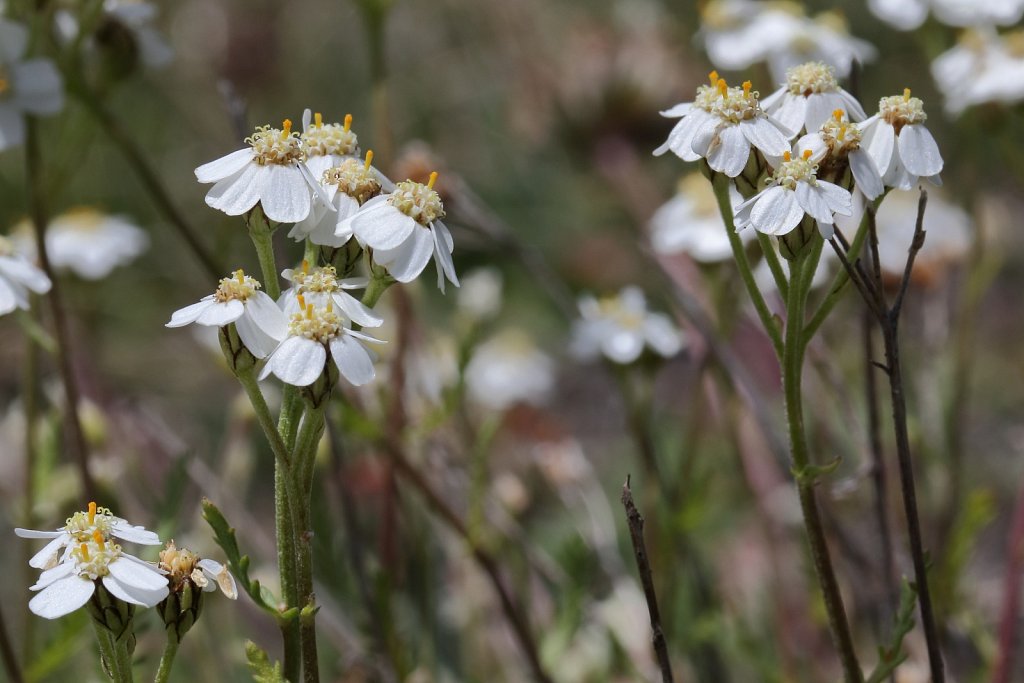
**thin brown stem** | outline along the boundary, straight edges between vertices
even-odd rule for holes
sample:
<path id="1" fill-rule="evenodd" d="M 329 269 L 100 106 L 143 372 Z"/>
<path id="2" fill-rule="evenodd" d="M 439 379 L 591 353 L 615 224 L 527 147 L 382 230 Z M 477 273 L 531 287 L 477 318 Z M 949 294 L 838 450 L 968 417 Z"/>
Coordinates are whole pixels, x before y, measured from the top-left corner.
<path id="1" fill-rule="evenodd" d="M 1014 664 L 1019 622 L 1019 609 L 1022 576 L 1024 576 L 1024 485 L 1022 485 L 1017 495 L 1014 517 L 1007 548 L 1008 561 L 1005 573 L 1003 603 L 998 632 L 998 650 L 996 662 L 993 669 L 992 683 L 1010 683 Z"/>
<path id="2" fill-rule="evenodd" d="M 622 491 L 621 501 L 624 507 L 637 566 L 647 605 L 652 631 L 652 643 L 661 673 L 663 683 L 673 683 L 674 679 L 666 641 L 661 624 L 661 619 L 653 580 L 653 576 L 643 536 L 644 519 L 635 505 L 630 487 L 630 480 L 628 475 Z"/>

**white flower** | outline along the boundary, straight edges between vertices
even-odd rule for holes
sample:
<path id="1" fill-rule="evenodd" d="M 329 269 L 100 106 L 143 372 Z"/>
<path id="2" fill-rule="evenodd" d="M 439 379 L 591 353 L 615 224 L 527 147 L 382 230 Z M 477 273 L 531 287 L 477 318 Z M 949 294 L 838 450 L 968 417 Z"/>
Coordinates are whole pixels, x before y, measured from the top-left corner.
<path id="1" fill-rule="evenodd" d="M 997 25 L 1012 25 L 1017 23 L 1024 14 L 1024 0 L 985 0 L 981 2 L 974 0 L 931 0 L 936 18 L 941 22 L 948 25 L 961 27 Z"/>
<path id="2" fill-rule="evenodd" d="M 861 148 L 862 134 L 859 125 L 849 122 L 843 109 L 836 109 L 828 120 L 822 125 L 818 131 L 804 136 L 797 142 L 797 149 L 813 151 L 810 160 L 819 165 L 819 169 L 826 169 L 834 172 L 832 177 L 842 177 L 842 173 L 848 165 L 854 179 L 856 188 L 870 199 L 875 199 L 885 190 L 881 175 L 874 160 L 868 152 Z"/>
<path id="3" fill-rule="evenodd" d="M 115 598 L 134 605 L 153 607 L 168 596 L 168 579 L 153 565 L 122 552 L 121 547 L 96 530 L 89 540 L 77 543 L 59 564 L 42 572 L 37 582 L 29 590 L 40 591 L 29 603 L 30 610 L 37 615 L 49 619 L 54 619 L 70 613 L 85 605 L 96 591 L 96 581 L 101 581 L 105 589 Z"/>
<path id="4" fill-rule="evenodd" d="M 808 149 L 801 156 L 794 159 L 789 152 L 785 153 L 783 160 L 774 173 L 769 186 L 737 208 L 735 217 L 737 230 L 751 225 L 760 232 L 770 235 L 780 236 L 789 233 L 808 216 L 816 220 L 820 231 L 825 239 L 831 239 L 835 213 L 849 216 L 852 212 L 852 197 L 848 191 L 834 184 L 817 179 L 816 174 L 818 167 L 811 159 L 812 151 Z"/>
<path id="5" fill-rule="evenodd" d="M 747 0 L 713 0 L 705 5 L 701 13 L 701 33 L 710 61 L 722 69 L 731 70 L 741 70 L 767 59 L 772 54 L 785 49 L 807 20 L 801 6 L 796 3 L 774 2 L 770 3 Z"/>
<path id="6" fill-rule="evenodd" d="M 167 573 L 171 589 L 177 591 L 187 579 L 206 592 L 216 591 L 218 587 L 231 600 L 237 599 L 237 585 L 232 575 L 225 566 L 211 559 L 201 559 L 198 554 L 185 548 L 177 548 L 172 539 L 159 554 L 159 568 Z"/>
<path id="7" fill-rule="evenodd" d="M 503 331 L 478 346 L 466 367 L 465 374 L 466 386 L 470 399 L 492 410 L 500 411 L 519 403 L 540 405 L 548 398 L 554 386 L 555 376 L 555 366 L 551 358 L 536 348 L 529 336 L 517 328 Z"/>
<path id="8" fill-rule="evenodd" d="M 16 252 L 12 241 L 0 236 L 0 316 L 16 309 L 29 310 L 29 291 L 41 294 L 48 292 L 52 285 L 50 280 L 45 273 L 34 265 L 24 256 Z"/>
<path id="9" fill-rule="evenodd" d="M 617 297 L 609 297 L 598 300 L 589 296 L 581 298 L 579 305 L 582 318 L 575 323 L 571 348 L 574 354 L 583 359 L 592 359 L 602 354 L 615 363 L 628 364 L 638 359 L 646 346 L 662 357 L 672 357 L 683 348 L 684 340 L 682 334 L 667 315 L 648 312 L 643 291 L 636 286 L 626 286 Z"/>
<path id="10" fill-rule="evenodd" d="M 305 109 L 303 115 L 303 130 L 301 141 L 307 155 L 306 163 L 315 178 L 319 180 L 328 169 L 339 165 L 347 158 L 359 158 L 360 152 L 357 134 L 351 130 L 352 114 L 347 114 L 344 119 L 344 123 L 323 123 L 322 116 L 318 111 L 311 119 L 311 109 Z"/>
<path id="11" fill-rule="evenodd" d="M 291 131 L 291 121 L 286 119 L 281 130 L 268 126 L 258 127 L 253 135 L 246 139 L 249 148 L 239 150 L 194 169 L 199 183 L 215 183 L 206 196 L 206 204 L 229 215 L 243 215 L 260 202 L 266 218 L 281 223 L 294 223 L 304 219 L 310 214 L 313 194 L 319 193 L 323 202 L 329 204 L 318 182 L 305 164 L 306 152 L 298 134 Z"/>
<path id="12" fill-rule="evenodd" d="M 787 129 L 790 135 L 796 135 L 803 129 L 810 133 L 818 130 L 831 116 L 836 109 L 846 110 L 853 121 L 862 121 L 866 116 L 859 102 L 849 93 L 840 87 L 835 77 L 834 68 L 822 62 L 809 62 L 790 68 L 786 74 L 786 83 L 778 90 L 761 102 L 763 109 Z"/>
<path id="13" fill-rule="evenodd" d="M 945 108 L 950 114 L 957 115 L 969 107 L 990 102 L 1012 104 L 1024 100 L 1024 33 L 1019 31 L 1001 36 L 991 29 L 966 30 L 955 46 L 940 55 L 932 62 L 931 71 L 936 83 L 945 96 Z"/>
<path id="14" fill-rule="evenodd" d="M 249 351 L 257 358 L 266 358 L 284 337 L 287 326 L 287 318 L 271 297 L 260 291 L 261 284 L 239 268 L 231 277 L 221 279 L 216 293 L 204 297 L 198 302 L 174 312 L 166 327 L 180 327 L 193 323 L 205 326 L 222 327 L 234 323 L 240 339 Z"/>
<path id="15" fill-rule="evenodd" d="M 140 255 L 149 245 L 148 235 L 124 217 L 107 215 L 88 207 L 78 207 L 70 210 L 54 218 L 47 227 L 46 236 L 47 251 L 51 265 L 58 270 L 68 270 L 85 279 L 92 280 L 104 279 L 116 266 L 128 264 Z M 35 257 L 36 245 L 31 226 L 27 221 L 16 228 L 18 247 L 24 253 Z"/>
<path id="16" fill-rule="evenodd" d="M 698 86 L 695 102 L 680 104 L 660 113 L 667 117 L 681 117 L 664 144 L 654 151 L 655 156 L 670 150 L 685 161 L 694 161 L 705 157 L 710 167 L 731 177 L 737 177 L 746 165 L 753 145 L 766 155 L 778 157 L 790 146 L 782 128 L 763 112 L 758 102 L 758 93 L 752 90 L 749 80 L 740 87 L 729 87 L 714 70 L 709 76 L 710 84 Z"/>
<path id="17" fill-rule="evenodd" d="M 382 318 L 344 290 L 365 288 L 367 283 L 366 278 L 338 279 L 334 266 L 328 266 L 310 269 L 307 261 L 303 261 L 301 268 L 297 270 L 287 269 L 282 272 L 282 276 L 294 285 L 283 293 L 278 303 L 284 314 L 289 316 L 301 312 L 297 296 L 302 295 L 307 304 L 313 304 L 315 308 L 325 308 L 329 301 L 350 320 L 363 327 L 379 327 L 383 322 Z"/>
<path id="18" fill-rule="evenodd" d="M 899 30 L 908 31 L 918 28 L 926 19 L 929 11 L 929 0 L 868 0 L 869 9 L 876 16 Z"/>
<path id="19" fill-rule="evenodd" d="M 481 320 L 494 317 L 501 308 L 503 293 L 503 280 L 501 271 L 492 267 L 481 267 L 474 270 L 462 278 L 462 285 L 459 291 L 456 302 L 457 308 L 466 313 L 472 320 Z"/>
<path id="20" fill-rule="evenodd" d="M 308 217 L 294 226 L 288 235 L 298 241 L 308 238 L 315 244 L 337 248 L 345 244 L 352 236 L 352 227 L 348 219 L 354 216 L 361 206 L 374 197 L 378 196 L 385 185 L 393 186 L 371 164 L 374 153 L 369 150 L 365 162 L 353 157 L 345 158 L 336 166 L 325 169 L 320 176 L 324 195 L 330 206 L 317 199 Z"/>
<path id="21" fill-rule="evenodd" d="M 433 254 L 437 268 L 438 286 L 444 292 L 444 278 L 459 286 L 451 255 L 455 246 L 450 233 L 440 220 L 444 215 L 443 205 L 438 194 L 432 189 L 438 174 L 433 172 L 427 185 L 408 180 L 398 183 L 391 193 L 375 197 L 364 204 L 355 215 L 338 225 L 338 234 L 350 229 L 361 244 L 373 249 L 373 262 L 385 267 L 394 279 L 403 283 L 412 281 L 421 274 Z"/>
<path id="22" fill-rule="evenodd" d="M 733 254 L 725 226 L 711 184 L 698 172 L 685 177 L 679 184 L 677 194 L 655 212 L 649 222 L 650 238 L 654 251 L 660 254 L 686 253 L 699 262 L 710 263 L 731 259 Z M 730 202 L 734 210 L 742 201 L 739 192 L 730 184 Z M 755 236 L 749 230 L 740 233 L 742 241 L 748 241 Z"/>
<path id="23" fill-rule="evenodd" d="M 913 188 L 921 177 L 937 184 L 942 184 L 938 176 L 942 169 L 943 162 L 938 146 L 930 132 L 923 124 L 927 117 L 921 100 L 911 96 L 910 88 L 903 90 L 905 94 L 881 98 L 878 112 L 861 124 L 862 145 L 873 158 L 886 186 L 907 190 Z"/>
<path id="24" fill-rule="evenodd" d="M 876 55 L 876 50 L 871 44 L 850 35 L 845 19 L 838 12 L 830 11 L 821 13 L 813 19 L 808 19 L 799 25 L 798 30 L 788 33 L 788 43 L 781 49 L 773 51 L 768 57 L 769 66 L 773 79 L 781 82 L 785 80 L 787 71 L 793 67 L 806 62 L 819 61 L 834 67 L 839 75 L 844 77 L 849 75 L 854 62 L 863 63 L 873 60 Z"/>
<path id="25" fill-rule="evenodd" d="M 54 64 L 48 59 L 38 58 L 23 60 L 28 44 L 28 31 L 23 25 L 0 19 L 0 151 L 22 143 L 25 135 L 24 114 L 42 115 L 53 114 L 61 110 L 64 102 L 62 80 Z"/>
<path id="26" fill-rule="evenodd" d="M 261 380 L 273 374 L 286 383 L 296 386 L 307 386 L 315 382 L 325 370 L 328 349 L 343 377 L 354 385 L 360 386 L 374 380 L 375 372 L 370 354 L 360 341 L 379 342 L 373 338 L 344 327 L 342 318 L 334 312 L 331 300 L 325 307 L 316 308 L 312 303 L 307 303 L 302 294 L 296 297 L 301 311 L 292 316 L 288 328 L 288 335 L 271 355 L 260 375 Z"/>
<path id="27" fill-rule="evenodd" d="M 38 539 L 50 539 L 49 543 L 45 546 L 30 559 L 29 565 L 38 569 L 51 569 L 66 558 L 72 546 L 93 540 L 95 532 L 99 532 L 105 541 L 115 538 L 144 545 L 160 545 L 160 539 L 156 534 L 140 526 L 133 526 L 124 519 L 114 516 L 109 509 L 97 507 L 96 502 L 90 502 L 87 511 L 77 512 L 66 520 L 65 525 L 54 531 L 45 531 L 16 528 L 14 533 L 21 538 Z"/>
<path id="28" fill-rule="evenodd" d="M 927 234 L 924 244 L 916 257 L 912 274 L 915 282 L 930 286 L 942 281 L 942 276 L 952 264 L 959 263 L 966 255 L 971 245 L 971 217 L 959 207 L 950 203 L 939 192 L 929 192 L 923 226 Z M 894 192 L 889 193 L 879 208 L 876 217 L 880 264 L 884 275 L 898 282 L 904 271 L 909 249 L 916 226 L 919 197 L 917 192 Z"/>

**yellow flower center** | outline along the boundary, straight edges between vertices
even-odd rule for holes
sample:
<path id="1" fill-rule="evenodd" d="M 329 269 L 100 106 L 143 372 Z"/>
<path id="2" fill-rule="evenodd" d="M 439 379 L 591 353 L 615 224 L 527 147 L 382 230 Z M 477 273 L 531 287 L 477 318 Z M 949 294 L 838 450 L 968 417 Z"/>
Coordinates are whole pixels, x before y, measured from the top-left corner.
<path id="1" fill-rule="evenodd" d="M 816 173 L 819 165 L 810 160 L 812 150 L 804 150 L 801 156 L 794 159 L 789 151 L 784 152 L 783 161 L 773 175 L 773 181 L 777 184 L 790 190 L 795 190 L 798 182 L 805 182 L 811 185 L 816 185 Z"/>
<path id="2" fill-rule="evenodd" d="M 352 120 L 351 114 L 346 115 L 344 124 L 323 124 L 321 113 L 315 113 L 315 124 L 301 135 L 301 141 L 308 156 L 341 155 L 339 156 L 360 155 L 358 139 L 355 133 L 350 129 Z"/>
<path id="3" fill-rule="evenodd" d="M 312 303 L 307 304 L 301 293 L 297 298 L 301 310 L 292 316 L 289 326 L 289 331 L 292 336 L 299 336 L 323 343 L 335 338 L 341 331 L 341 319 L 333 310 L 333 306 L 329 301 L 325 308 L 316 309 Z"/>
<path id="4" fill-rule="evenodd" d="M 433 187 L 437 177 L 437 172 L 432 172 L 428 184 L 426 185 L 409 180 L 397 183 L 395 190 L 390 194 L 387 201 L 403 213 L 413 218 L 423 226 L 441 218 L 445 215 L 440 197 Z"/>
<path id="5" fill-rule="evenodd" d="M 836 109 L 833 113 L 833 117 L 825 122 L 820 129 L 820 134 L 834 156 L 844 154 L 859 149 L 861 140 L 861 132 L 858 127 L 850 122 L 846 117 L 844 110 Z"/>
<path id="6" fill-rule="evenodd" d="M 905 88 L 903 95 L 885 97 L 880 100 L 879 107 L 879 112 L 882 118 L 896 128 L 898 132 L 905 125 L 923 123 L 927 119 L 922 100 L 911 96 L 910 88 Z"/>
<path id="7" fill-rule="evenodd" d="M 87 541 L 82 542 L 71 551 L 71 556 L 75 562 L 75 572 L 78 576 L 91 580 L 95 580 L 109 574 L 109 564 L 121 555 L 121 547 L 114 543 L 104 540 L 103 536 L 99 531 L 95 531 Z"/>
<path id="8" fill-rule="evenodd" d="M 365 162 L 361 162 L 357 159 L 346 159 L 339 166 L 331 168 L 325 171 L 322 179 L 324 184 L 332 184 L 337 186 L 339 190 L 358 201 L 360 205 L 381 192 L 381 185 L 370 166 L 373 156 L 373 151 L 368 150 Z"/>
<path id="9" fill-rule="evenodd" d="M 727 121 L 734 123 L 753 118 L 761 111 L 758 100 L 759 93 L 752 90 L 751 81 L 744 82 L 741 87 L 729 87 L 724 79 L 718 78 L 717 71 L 712 71 L 709 75 L 709 84 L 698 87 L 694 105 Z"/>
<path id="10" fill-rule="evenodd" d="M 302 264 L 302 270 L 293 271 L 291 278 L 293 283 L 300 289 L 299 293 L 332 293 L 340 289 L 337 280 L 337 272 L 333 266 L 318 267 L 310 270 L 308 261 L 304 260 Z"/>
<path id="11" fill-rule="evenodd" d="M 249 298 L 254 295 L 257 290 L 261 289 L 261 284 L 251 276 L 245 275 L 242 269 L 238 269 L 233 273 L 233 277 L 224 278 L 220 280 L 218 288 L 215 293 L 215 301 L 222 303 L 233 300 L 245 301 Z"/>
<path id="12" fill-rule="evenodd" d="M 206 583 L 205 578 L 197 567 L 200 558 L 196 553 L 184 548 L 178 549 L 172 539 L 159 554 L 159 567 L 168 573 L 170 586 L 176 590 L 188 579 L 192 578 L 197 574 L 203 578 L 197 583 L 201 589 Z"/>
<path id="13" fill-rule="evenodd" d="M 609 296 L 603 298 L 598 301 L 598 307 L 602 316 L 612 321 L 618 326 L 624 329 L 631 330 L 639 330 L 643 327 L 644 321 L 644 313 L 637 311 L 624 308 L 620 296 Z"/>
<path id="14" fill-rule="evenodd" d="M 791 94 L 808 96 L 814 93 L 829 93 L 838 91 L 838 84 L 835 77 L 833 67 L 820 62 L 810 62 L 790 68 L 787 72 L 787 86 Z"/>
<path id="15" fill-rule="evenodd" d="M 269 126 L 256 127 L 256 132 L 244 141 L 253 148 L 255 155 L 255 161 L 260 165 L 274 164 L 279 165 L 290 165 L 305 160 L 306 153 L 299 135 L 291 130 L 292 122 L 285 118 L 281 130 Z"/>
<path id="16" fill-rule="evenodd" d="M 99 533 L 102 539 L 109 539 L 115 519 L 112 513 L 108 508 L 98 507 L 95 502 L 89 502 L 87 511 L 77 512 L 65 520 L 65 529 L 76 542 L 84 542 L 94 538 L 95 533 Z"/>

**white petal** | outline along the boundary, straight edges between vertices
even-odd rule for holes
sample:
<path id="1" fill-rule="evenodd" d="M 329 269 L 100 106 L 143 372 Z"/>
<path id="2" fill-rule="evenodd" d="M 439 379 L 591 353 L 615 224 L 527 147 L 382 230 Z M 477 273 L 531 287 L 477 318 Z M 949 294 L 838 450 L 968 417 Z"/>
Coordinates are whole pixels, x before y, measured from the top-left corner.
<path id="1" fill-rule="evenodd" d="M 830 210 L 833 212 L 848 216 L 852 215 L 853 202 L 851 194 L 843 188 L 829 182 L 819 180 L 817 183 L 817 193 L 824 198 Z"/>
<path id="2" fill-rule="evenodd" d="M 259 179 L 260 185 L 260 202 L 266 217 L 280 223 L 294 223 L 302 220 L 309 215 L 312 205 L 311 187 L 298 166 L 284 166 L 276 164 L 271 164 L 264 167 L 265 171 Z"/>
<path id="3" fill-rule="evenodd" d="M 819 192 L 817 187 L 812 186 L 808 183 L 804 182 L 798 182 L 795 192 L 797 201 L 807 214 L 819 221 L 828 223 L 832 223 L 832 214 L 824 196 Z"/>
<path id="4" fill-rule="evenodd" d="M 18 61 L 25 53 L 28 45 L 29 33 L 27 27 L 21 23 L 0 19 L 0 62 L 10 63 Z"/>
<path id="5" fill-rule="evenodd" d="M 374 379 L 375 373 L 374 367 L 368 351 L 363 347 L 361 343 L 347 334 L 343 334 L 330 342 L 331 354 L 341 373 L 349 382 L 356 386 L 360 386 L 366 384 Z"/>
<path id="6" fill-rule="evenodd" d="M 750 154 L 750 143 L 744 133 L 742 124 L 724 126 L 719 130 L 717 143 L 712 145 L 707 156 L 708 163 L 712 169 L 723 173 L 732 178 L 738 176 L 746 165 Z"/>
<path id="7" fill-rule="evenodd" d="M 202 559 L 196 564 L 210 580 L 210 584 L 203 590 L 215 590 L 215 586 L 219 586 L 221 590 L 229 599 L 237 599 L 237 586 L 233 577 L 226 567 L 211 559 Z"/>
<path id="8" fill-rule="evenodd" d="M 417 225 L 406 241 L 395 249 L 386 250 L 382 249 L 375 250 L 373 254 L 373 260 L 380 265 L 386 267 L 390 275 L 400 282 L 406 283 L 411 281 L 420 275 L 429 261 L 434 250 L 433 239 L 429 229 Z"/>
<path id="9" fill-rule="evenodd" d="M 660 355 L 667 358 L 672 357 L 682 349 L 683 341 L 681 334 L 669 318 L 662 314 L 655 313 L 647 315 L 644 325 L 644 335 L 649 346 Z"/>
<path id="10" fill-rule="evenodd" d="M 171 319 L 165 326 L 171 328 L 181 327 L 193 323 L 205 312 L 207 308 L 217 304 L 211 295 L 198 302 L 185 307 L 174 312 Z"/>
<path id="11" fill-rule="evenodd" d="M 781 103 L 785 96 L 789 91 L 787 86 L 782 86 L 776 90 L 770 95 L 761 99 L 760 103 L 763 110 L 770 113 L 774 109 Z"/>
<path id="12" fill-rule="evenodd" d="M 278 305 L 270 296 L 263 292 L 257 292 L 244 303 L 246 316 L 264 333 L 268 336 L 279 341 L 283 340 L 287 335 L 288 318 Z"/>
<path id="13" fill-rule="evenodd" d="M 940 173 L 943 167 L 943 161 L 937 144 L 930 132 L 923 124 L 909 124 L 904 126 L 898 137 L 898 142 L 900 157 L 907 171 L 914 175 L 926 177 Z"/>
<path id="14" fill-rule="evenodd" d="M 804 150 L 809 150 L 812 152 L 810 160 L 816 163 L 821 161 L 827 155 L 829 150 L 828 146 L 818 133 L 809 133 L 800 138 L 794 146 L 795 157 L 802 157 Z"/>
<path id="15" fill-rule="evenodd" d="M 768 235 L 782 235 L 791 231 L 797 226 L 804 216 L 804 211 L 798 203 L 794 192 L 781 187 L 777 186 L 766 189 L 761 195 L 751 210 L 750 223 L 757 230 Z"/>
<path id="16" fill-rule="evenodd" d="M 91 581 L 75 575 L 67 577 L 52 584 L 43 590 L 29 602 L 29 608 L 35 614 L 46 619 L 55 619 L 77 610 L 88 602 L 95 590 L 95 584 Z"/>
<path id="17" fill-rule="evenodd" d="M 627 364 L 636 360 L 640 355 L 643 349 L 644 342 L 642 337 L 632 330 L 616 329 L 601 341 L 601 348 L 603 352 L 610 360 L 622 364 Z"/>
<path id="18" fill-rule="evenodd" d="M 241 215 L 252 209 L 260 199 L 260 178 L 266 167 L 262 167 L 254 163 L 248 163 L 237 173 L 217 181 L 207 194 L 205 200 L 208 205 L 229 215 Z"/>
<path id="19" fill-rule="evenodd" d="M 842 108 L 846 111 L 848 118 L 852 121 L 857 122 L 862 121 L 867 117 L 861 104 L 853 95 L 840 88 L 839 95 L 843 104 Z"/>
<path id="20" fill-rule="evenodd" d="M 158 588 L 148 590 L 124 583 L 109 574 L 103 577 L 102 581 L 105 588 L 116 598 L 128 603 L 146 607 L 154 607 L 168 596 L 170 588 L 166 584 Z"/>
<path id="21" fill-rule="evenodd" d="M 760 116 L 753 119 L 741 122 L 739 126 L 748 140 L 766 155 L 771 156 L 779 156 L 790 149 L 787 136 L 767 117 Z"/>
<path id="22" fill-rule="evenodd" d="M 661 116 L 668 118 L 679 118 L 688 114 L 694 103 L 679 103 L 668 109 L 659 112 Z"/>
<path id="23" fill-rule="evenodd" d="M 344 292 L 334 292 L 331 297 L 335 305 L 352 321 L 364 327 L 378 327 L 383 323 L 383 319 L 375 314 L 372 310 L 363 304 L 354 297 Z"/>
<path id="24" fill-rule="evenodd" d="M 159 537 L 155 532 L 148 530 L 141 526 L 135 526 L 128 523 L 124 520 L 118 520 L 114 525 L 111 531 L 112 535 L 118 538 L 132 543 L 136 543 L 142 545 L 161 545 L 162 543 Z"/>
<path id="25" fill-rule="evenodd" d="M 884 177 L 891 164 L 895 145 L 895 133 L 893 127 L 883 119 L 870 120 L 862 128 L 863 134 L 861 148 L 871 155 L 880 174 Z"/>
<path id="26" fill-rule="evenodd" d="M 326 360 L 326 350 L 322 344 L 306 338 L 293 336 L 285 340 L 275 351 L 271 356 L 264 371 L 263 376 L 270 372 L 286 383 L 295 386 L 307 386 L 313 383 L 323 371 Z"/>
<path id="27" fill-rule="evenodd" d="M 375 250 L 382 250 L 393 249 L 404 243 L 419 225 L 414 219 L 387 203 L 378 203 L 369 208 L 369 202 L 351 220 L 351 226 L 356 236 L 364 243 Z"/>
<path id="28" fill-rule="evenodd" d="M 133 561 L 127 556 L 123 555 L 108 564 L 108 572 L 121 584 L 130 587 L 140 589 L 147 592 L 156 591 L 167 585 L 167 578 L 159 573 L 156 568 L 141 561 Z"/>
<path id="29" fill-rule="evenodd" d="M 822 125 L 833 117 L 833 112 L 837 109 L 845 109 L 842 100 L 832 93 L 812 93 L 807 99 L 807 106 L 805 118 L 807 132 L 811 133 L 819 131 Z"/>
<path id="30" fill-rule="evenodd" d="M 197 317 L 195 322 L 200 325 L 221 327 L 236 321 L 244 312 L 244 306 L 242 302 L 237 300 L 231 300 L 224 302 L 214 302 L 208 307 Z"/>
<path id="31" fill-rule="evenodd" d="M 434 243 L 435 264 L 438 270 L 438 288 L 444 293 L 444 281 L 445 277 L 457 287 L 460 286 L 452 258 L 452 250 L 449 244 L 450 234 L 442 223 L 432 223 L 430 229 Z"/>
<path id="32" fill-rule="evenodd" d="M 692 143 L 695 135 L 705 124 L 712 123 L 717 124 L 717 118 L 702 109 L 692 109 L 687 115 L 676 124 L 665 143 L 653 153 L 658 156 L 670 150 L 685 161 L 695 161 L 701 157 L 692 150 Z"/>
<path id="33" fill-rule="evenodd" d="M 771 117 L 780 123 L 793 136 L 797 135 L 805 126 L 807 100 L 801 95 L 793 95 L 786 90 L 786 95 L 782 97 L 777 108 L 767 110 Z M 816 133 L 816 129 L 807 131 Z"/>
<path id="34" fill-rule="evenodd" d="M 72 573 L 74 569 L 74 563 L 70 561 L 64 562 L 42 572 L 37 581 L 30 589 L 34 591 L 43 589 L 60 579 L 64 578 Z"/>
<path id="35" fill-rule="evenodd" d="M 200 183 L 213 183 L 233 175 L 240 171 L 253 160 L 253 151 L 251 147 L 234 152 L 196 168 L 194 172 L 197 179 Z"/>
<path id="36" fill-rule="evenodd" d="M 848 153 L 849 164 L 857 186 L 869 199 L 876 199 L 884 190 L 882 180 L 872 157 L 863 150 L 859 149 Z"/>
<path id="37" fill-rule="evenodd" d="M 15 105 L 28 112 L 35 114 L 52 114 L 61 110 L 64 103 L 62 80 L 55 66 L 49 59 L 30 59 L 10 67 L 10 76 L 15 97 Z"/>
<path id="38" fill-rule="evenodd" d="M 707 156 L 713 143 L 716 142 L 719 130 L 726 125 L 716 116 L 709 114 L 702 124 L 697 128 L 692 137 L 689 157 L 682 157 L 689 162 Z"/>
<path id="39" fill-rule="evenodd" d="M 18 528 L 14 528 L 15 535 L 21 538 L 34 539 L 40 539 L 44 538 L 48 539 L 52 539 L 64 536 L 65 538 L 70 536 L 64 531 L 46 531 Z"/>
<path id="40" fill-rule="evenodd" d="M 0 278 L 0 315 L 4 315 L 14 310 L 19 307 L 25 297 L 19 295 L 11 284 L 4 278 Z"/>
<path id="41" fill-rule="evenodd" d="M 332 155 L 318 155 L 307 158 L 305 163 L 313 178 L 319 182 L 323 177 L 324 172 L 334 166 L 338 165 L 336 157 Z"/>
<path id="42" fill-rule="evenodd" d="M 235 327 L 240 339 L 243 344 L 256 358 L 263 359 L 270 355 L 277 347 L 280 340 L 272 338 L 261 330 L 248 315 L 243 315 L 235 321 Z"/>
<path id="43" fill-rule="evenodd" d="M 42 294 L 48 292 L 53 285 L 44 272 L 20 256 L 11 256 L 9 257 L 0 257 L 0 273 L 6 276 L 36 293 Z"/>

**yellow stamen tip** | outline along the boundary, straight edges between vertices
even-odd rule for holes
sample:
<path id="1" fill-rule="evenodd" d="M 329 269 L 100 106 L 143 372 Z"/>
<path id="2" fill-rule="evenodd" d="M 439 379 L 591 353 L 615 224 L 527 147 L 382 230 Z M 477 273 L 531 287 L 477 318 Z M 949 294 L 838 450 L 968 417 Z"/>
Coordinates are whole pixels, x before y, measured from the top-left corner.
<path id="1" fill-rule="evenodd" d="M 370 168 L 374 155 L 373 150 L 367 150 L 364 166 L 364 169 L 367 170 Z"/>
<path id="2" fill-rule="evenodd" d="M 809 159 L 812 155 L 813 154 L 812 150 L 808 149 L 807 149 L 803 151 L 802 156 L 805 161 Z"/>
<path id="3" fill-rule="evenodd" d="M 282 132 L 286 135 L 291 135 L 292 121 L 289 119 L 285 119 L 282 123 Z"/>
<path id="4" fill-rule="evenodd" d="M 306 303 L 304 297 L 300 294 L 296 297 L 299 307 L 304 310 L 306 307 Z"/>
<path id="5" fill-rule="evenodd" d="M 326 309 L 328 313 L 333 311 L 333 302 L 330 300 L 328 300 Z"/>
<path id="6" fill-rule="evenodd" d="M 308 274 L 309 270 L 309 264 L 308 260 L 304 259 L 301 266 L 303 274 Z"/>
<path id="7" fill-rule="evenodd" d="M 787 151 L 784 152 L 783 156 L 783 160 L 787 162 L 791 161 L 792 157 L 791 152 L 787 150 Z"/>
<path id="8" fill-rule="evenodd" d="M 909 100 L 911 96 L 911 89 L 909 88 L 905 88 L 903 93 L 903 97 L 905 101 Z"/>
<path id="9" fill-rule="evenodd" d="M 433 189 L 438 176 L 438 172 L 432 171 L 430 175 L 427 185 L 428 188 Z"/>
<path id="10" fill-rule="evenodd" d="M 844 110 L 840 109 L 835 109 L 833 112 L 833 117 L 837 122 L 841 122 L 845 114 Z"/>
<path id="11" fill-rule="evenodd" d="M 89 555 L 87 545 L 88 544 L 82 543 L 79 550 L 82 557 L 82 560 L 88 562 L 89 560 Z"/>
<path id="12" fill-rule="evenodd" d="M 306 317 L 306 318 L 311 320 L 313 317 L 313 304 L 311 303 L 306 305 L 306 311 L 305 309 Z"/>
<path id="13" fill-rule="evenodd" d="M 105 550 L 105 543 L 102 534 L 97 530 L 93 532 L 92 537 L 95 543 L 99 546 L 100 550 Z"/>
<path id="14" fill-rule="evenodd" d="M 719 79 L 719 75 L 716 70 L 712 70 L 709 75 L 710 86 L 716 86 Z"/>
<path id="15" fill-rule="evenodd" d="M 343 130 L 347 133 L 350 129 L 353 118 L 351 114 L 346 114 L 344 120 Z"/>
<path id="16" fill-rule="evenodd" d="M 726 95 L 728 88 L 727 82 L 723 79 L 719 79 L 716 84 L 716 86 L 723 97 Z"/>
<path id="17" fill-rule="evenodd" d="M 244 284 L 245 280 L 244 279 L 245 277 L 243 269 L 239 269 L 234 272 L 235 277 L 239 284 Z"/>
<path id="18" fill-rule="evenodd" d="M 745 94 L 749 94 L 750 91 L 752 87 L 752 84 L 750 80 L 743 82 L 742 87 Z"/>
<path id="19" fill-rule="evenodd" d="M 323 124 L 322 118 L 322 114 L 320 112 L 316 112 L 314 115 L 315 124 L 316 128 L 321 128 Z"/>
<path id="20" fill-rule="evenodd" d="M 93 524 L 94 522 L 97 511 L 97 504 L 93 501 L 88 504 L 88 520 L 89 524 Z"/>

